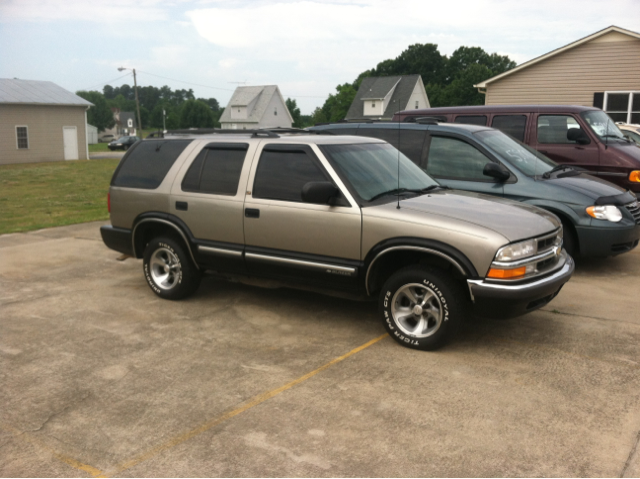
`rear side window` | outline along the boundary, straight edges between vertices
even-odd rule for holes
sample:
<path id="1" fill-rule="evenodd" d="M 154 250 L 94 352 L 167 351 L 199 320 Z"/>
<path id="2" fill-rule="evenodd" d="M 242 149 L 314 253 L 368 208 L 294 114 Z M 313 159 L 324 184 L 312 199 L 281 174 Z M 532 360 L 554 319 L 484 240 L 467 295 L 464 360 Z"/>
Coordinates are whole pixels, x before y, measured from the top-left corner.
<path id="1" fill-rule="evenodd" d="M 193 162 L 186 174 L 182 183 L 182 190 L 186 191 L 233 196 L 237 195 L 239 180 L 248 147 L 248 144 L 229 144 L 225 145 L 206 146 L 199 154 Z"/>
<path id="2" fill-rule="evenodd" d="M 524 141 L 524 137 L 526 124 L 526 115 L 500 115 L 498 116 L 494 116 L 491 126 L 507 134 L 520 141 Z"/>
<path id="3" fill-rule="evenodd" d="M 372 137 L 386 141 L 398 149 L 413 162 L 419 165 L 421 164 L 422 152 L 426 134 L 426 130 L 420 130 L 406 129 L 402 128 L 398 129 L 368 128 L 359 128 L 359 136 Z"/>
<path id="4" fill-rule="evenodd" d="M 310 152 L 302 150 L 264 150 L 262 154 L 256 171 L 252 196 L 256 198 L 272 199 L 285 201 L 302 202 L 301 192 L 304 185 L 309 182 L 322 181 L 329 181 L 320 167 L 313 159 Z"/>
<path id="5" fill-rule="evenodd" d="M 460 115 L 455 118 L 454 123 L 467 124 L 486 126 L 487 122 L 487 116 L 483 115 L 468 115 L 466 116 Z"/>
<path id="6" fill-rule="evenodd" d="M 146 140 L 136 145 L 124 156 L 115 173 L 111 184 L 114 186 L 149 189 L 156 189 L 162 182 L 172 165 L 192 140 Z"/>

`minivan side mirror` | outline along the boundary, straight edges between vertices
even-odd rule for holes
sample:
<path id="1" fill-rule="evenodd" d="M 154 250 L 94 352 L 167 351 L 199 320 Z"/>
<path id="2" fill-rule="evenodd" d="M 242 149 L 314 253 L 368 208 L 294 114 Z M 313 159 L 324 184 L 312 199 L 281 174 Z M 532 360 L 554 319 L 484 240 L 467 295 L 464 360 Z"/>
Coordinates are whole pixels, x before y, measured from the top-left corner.
<path id="1" fill-rule="evenodd" d="M 580 128 L 571 128 L 567 130 L 567 140 L 574 141 L 582 145 L 588 144 L 591 142 L 589 138 L 585 132 Z"/>
<path id="2" fill-rule="evenodd" d="M 322 204 L 328 204 L 332 198 L 338 197 L 339 190 L 333 183 L 326 181 L 322 182 L 309 182 L 304 185 L 301 192 L 302 200 L 307 203 Z"/>
<path id="3" fill-rule="evenodd" d="M 491 177 L 499 181 L 505 181 L 509 179 L 511 175 L 509 171 L 502 165 L 497 163 L 489 162 L 484 167 L 483 171 L 483 175 Z"/>

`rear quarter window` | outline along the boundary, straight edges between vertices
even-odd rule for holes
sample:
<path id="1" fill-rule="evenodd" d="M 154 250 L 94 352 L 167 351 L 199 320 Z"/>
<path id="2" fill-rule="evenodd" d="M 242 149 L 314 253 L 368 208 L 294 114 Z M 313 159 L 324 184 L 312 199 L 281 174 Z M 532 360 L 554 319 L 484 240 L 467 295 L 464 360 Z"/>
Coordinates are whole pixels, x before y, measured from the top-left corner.
<path id="1" fill-rule="evenodd" d="M 146 140 L 138 143 L 127 152 L 115 172 L 111 184 L 113 186 L 148 189 L 155 189 L 161 184 L 172 165 L 192 140 L 164 140 Z"/>

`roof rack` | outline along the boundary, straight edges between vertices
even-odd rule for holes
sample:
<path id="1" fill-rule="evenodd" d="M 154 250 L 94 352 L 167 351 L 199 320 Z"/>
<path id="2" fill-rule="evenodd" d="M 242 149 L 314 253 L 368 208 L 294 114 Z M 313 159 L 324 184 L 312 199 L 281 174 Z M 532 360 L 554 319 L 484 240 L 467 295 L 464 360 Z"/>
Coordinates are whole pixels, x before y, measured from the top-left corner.
<path id="1" fill-rule="evenodd" d="M 446 119 L 442 119 L 441 117 L 431 117 L 427 116 L 429 117 L 409 117 L 405 118 L 404 122 L 432 125 L 436 125 L 440 122 L 446 122 Z"/>
<path id="2" fill-rule="evenodd" d="M 167 136 L 180 135 L 206 135 L 229 134 L 238 134 L 251 135 L 252 138 L 262 137 L 275 138 L 281 137 L 270 129 L 244 129 L 240 130 L 236 129 L 197 128 L 191 129 L 182 129 L 153 132 L 148 135 L 147 138 L 163 138 Z M 286 129 L 282 129 L 281 132 L 286 133 L 290 133 Z"/>

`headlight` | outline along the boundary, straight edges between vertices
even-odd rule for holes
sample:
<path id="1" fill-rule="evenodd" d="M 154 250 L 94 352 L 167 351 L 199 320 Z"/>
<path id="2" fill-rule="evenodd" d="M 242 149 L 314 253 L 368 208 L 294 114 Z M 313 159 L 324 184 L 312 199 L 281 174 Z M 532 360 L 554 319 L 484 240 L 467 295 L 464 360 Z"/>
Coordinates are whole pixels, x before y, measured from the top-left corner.
<path id="1" fill-rule="evenodd" d="M 512 244 L 499 249 L 495 259 L 495 260 L 501 262 L 506 262 L 518 260 L 533 256 L 536 252 L 536 244 L 535 240 L 529 240 Z"/>
<path id="2" fill-rule="evenodd" d="M 622 217 L 622 213 L 616 206 L 610 205 L 603 206 L 592 206 L 585 208 L 588 215 L 596 219 L 606 220 L 612 222 L 617 222 L 621 221 Z"/>

